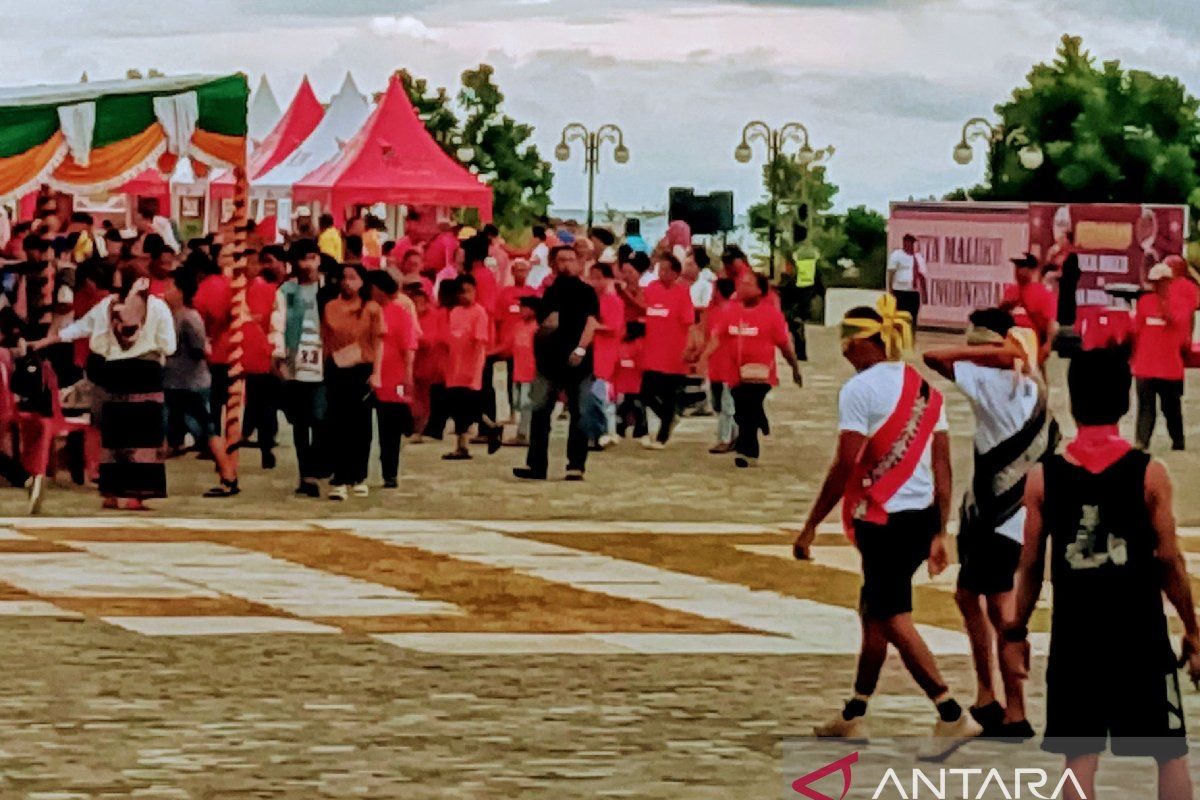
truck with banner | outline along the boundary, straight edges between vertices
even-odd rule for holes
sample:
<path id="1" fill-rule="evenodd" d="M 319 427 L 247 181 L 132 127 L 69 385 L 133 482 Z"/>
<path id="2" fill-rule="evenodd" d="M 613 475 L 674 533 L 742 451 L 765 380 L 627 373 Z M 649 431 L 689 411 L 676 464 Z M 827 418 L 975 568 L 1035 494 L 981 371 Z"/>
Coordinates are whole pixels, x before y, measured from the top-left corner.
<path id="1" fill-rule="evenodd" d="M 1014 281 L 1011 259 L 1030 251 L 1054 272 L 1071 252 L 1077 256 L 1081 274 L 1076 296 L 1081 314 L 1087 315 L 1087 309 L 1110 305 L 1105 287 L 1114 284 L 1143 284 L 1147 269 L 1170 254 L 1184 254 L 1189 211 L 1182 205 L 1136 204 L 1067 204 L 959 201 L 951 202 L 892 202 L 888 228 L 889 249 L 900 248 L 904 235 L 915 235 L 924 270 L 920 326 L 963 329 L 972 310 L 998 304 L 1005 285 Z"/>

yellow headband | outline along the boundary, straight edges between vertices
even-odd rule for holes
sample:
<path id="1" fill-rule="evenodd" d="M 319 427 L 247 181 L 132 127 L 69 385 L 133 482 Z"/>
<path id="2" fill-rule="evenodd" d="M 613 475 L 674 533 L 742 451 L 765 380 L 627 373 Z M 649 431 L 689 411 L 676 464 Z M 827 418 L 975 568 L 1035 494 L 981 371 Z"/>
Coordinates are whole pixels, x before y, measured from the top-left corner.
<path id="1" fill-rule="evenodd" d="M 909 312 L 898 310 L 895 297 L 885 293 L 877 302 L 876 309 L 882 320 L 854 317 L 845 317 L 842 322 L 842 339 L 863 339 L 878 335 L 883 342 L 887 359 L 897 361 L 902 359 L 904 351 L 912 347 L 912 317 Z"/>

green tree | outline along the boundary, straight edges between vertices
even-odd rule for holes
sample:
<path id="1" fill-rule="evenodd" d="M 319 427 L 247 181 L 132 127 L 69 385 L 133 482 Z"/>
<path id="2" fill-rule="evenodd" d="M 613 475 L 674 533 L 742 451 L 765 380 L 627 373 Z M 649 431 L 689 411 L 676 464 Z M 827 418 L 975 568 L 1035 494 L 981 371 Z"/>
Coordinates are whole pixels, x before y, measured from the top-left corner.
<path id="1" fill-rule="evenodd" d="M 827 258 L 831 273 L 826 285 L 850 285 L 873 288 L 883 288 L 887 256 L 887 220 L 884 215 L 861 204 L 850 209 L 834 221 L 839 225 L 843 238 L 843 244 L 840 250 L 831 252 Z M 848 280 L 843 277 L 839 263 L 844 259 L 853 262 L 857 273 L 855 278 Z"/>
<path id="2" fill-rule="evenodd" d="M 505 97 L 493 80 L 493 67 L 481 63 L 476 69 L 462 72 L 458 101 L 466 117 L 461 133 L 463 143 L 473 148 L 474 155 L 470 163 L 493 189 L 493 201 L 496 224 L 507 232 L 522 232 L 546 213 L 549 206 L 553 175 L 550 164 L 542 159 L 535 145 L 530 142 L 534 127 L 516 121 L 500 109 Z"/>
<path id="3" fill-rule="evenodd" d="M 1200 158 L 1200 104 L 1177 78 L 1122 68 L 1117 60 L 1098 63 L 1077 37 L 1064 36 L 1052 61 L 1033 66 L 1025 85 L 1015 89 L 1010 100 L 996 107 L 1004 132 L 1020 131 L 1044 151 L 1044 164 L 1034 171 L 1021 166 L 1018 155 L 1022 142 L 1002 136 L 991 145 L 988 160 L 988 186 L 982 194 L 972 193 L 977 199 L 1034 200 L 1061 202 L 1150 202 L 1191 204 L 1193 220 L 1200 209 L 1200 177 L 1196 174 Z"/>
<path id="4" fill-rule="evenodd" d="M 815 249 L 817 257 L 822 260 L 841 247 L 840 227 L 828 223 L 827 215 L 839 188 L 828 180 L 826 164 L 814 162 L 806 165 L 789 156 L 781 155 L 763 167 L 764 187 L 775 186 L 777 199 L 774 218 L 776 233 L 776 263 L 795 256 L 802 246 L 807 252 Z M 767 249 L 771 245 L 772 211 L 769 197 L 747 209 L 750 228 Z M 817 151 L 817 159 L 824 160 L 833 155 L 833 147 Z"/>

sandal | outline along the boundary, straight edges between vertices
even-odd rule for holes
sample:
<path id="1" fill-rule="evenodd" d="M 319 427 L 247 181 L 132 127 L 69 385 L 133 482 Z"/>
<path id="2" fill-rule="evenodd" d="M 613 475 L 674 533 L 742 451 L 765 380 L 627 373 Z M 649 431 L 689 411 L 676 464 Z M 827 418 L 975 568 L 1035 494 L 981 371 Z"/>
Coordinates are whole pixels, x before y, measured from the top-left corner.
<path id="1" fill-rule="evenodd" d="M 221 477 L 219 486 L 211 488 L 203 494 L 203 498 L 226 498 L 238 495 L 240 491 L 237 480 L 227 480 Z"/>

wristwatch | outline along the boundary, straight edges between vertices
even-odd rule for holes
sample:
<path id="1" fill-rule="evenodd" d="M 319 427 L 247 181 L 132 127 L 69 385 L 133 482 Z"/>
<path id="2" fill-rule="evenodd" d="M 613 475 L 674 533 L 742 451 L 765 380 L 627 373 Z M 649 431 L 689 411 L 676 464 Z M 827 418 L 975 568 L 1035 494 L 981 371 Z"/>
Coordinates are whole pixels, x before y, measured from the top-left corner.
<path id="1" fill-rule="evenodd" d="M 1029 632 L 1027 625 L 1014 625 L 1009 627 L 1003 632 L 1002 637 L 1005 642 L 1014 643 L 1020 643 L 1027 640 Z"/>
<path id="2" fill-rule="evenodd" d="M 582 347 L 578 347 L 574 349 L 573 354 L 574 355 L 581 357 L 585 356 L 587 352 L 586 348 Z"/>

